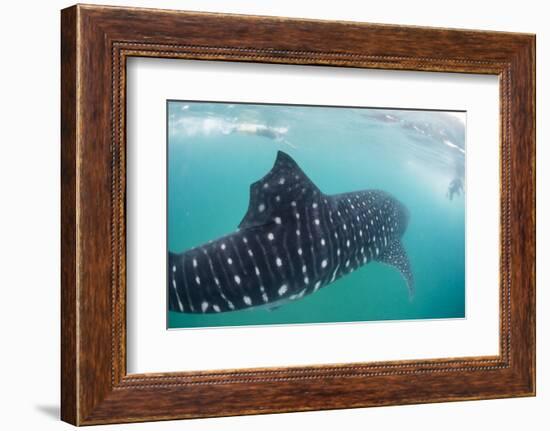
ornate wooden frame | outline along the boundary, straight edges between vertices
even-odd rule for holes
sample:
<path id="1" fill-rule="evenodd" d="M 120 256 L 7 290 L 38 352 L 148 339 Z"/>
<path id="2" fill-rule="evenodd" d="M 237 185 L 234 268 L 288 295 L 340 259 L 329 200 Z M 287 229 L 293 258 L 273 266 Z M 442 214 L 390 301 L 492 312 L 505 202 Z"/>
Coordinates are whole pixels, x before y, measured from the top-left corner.
<path id="1" fill-rule="evenodd" d="M 61 419 L 78 425 L 373 406 L 535 395 L 535 35 L 248 16 L 79 5 L 62 10 L 61 42 L 62 52 L 62 154 L 62 342 Z M 126 374 L 125 328 L 125 96 L 126 58 L 136 56 L 410 70 L 491 74 L 500 76 L 501 160 L 501 196 L 500 239 L 500 355 L 492 357 L 469 357 L 392 362 L 340 364 L 336 365 L 130 375 Z"/>

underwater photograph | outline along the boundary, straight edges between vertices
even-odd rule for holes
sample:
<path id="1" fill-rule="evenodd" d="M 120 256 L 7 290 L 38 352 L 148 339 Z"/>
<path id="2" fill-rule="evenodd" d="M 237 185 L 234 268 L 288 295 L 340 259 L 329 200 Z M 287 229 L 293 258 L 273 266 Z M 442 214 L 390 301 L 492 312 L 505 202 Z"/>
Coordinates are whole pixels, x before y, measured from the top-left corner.
<path id="1" fill-rule="evenodd" d="M 465 318 L 466 112 L 408 109 L 167 100 L 167 278 L 166 293 L 168 329 L 257 325 L 276 325 Z"/>

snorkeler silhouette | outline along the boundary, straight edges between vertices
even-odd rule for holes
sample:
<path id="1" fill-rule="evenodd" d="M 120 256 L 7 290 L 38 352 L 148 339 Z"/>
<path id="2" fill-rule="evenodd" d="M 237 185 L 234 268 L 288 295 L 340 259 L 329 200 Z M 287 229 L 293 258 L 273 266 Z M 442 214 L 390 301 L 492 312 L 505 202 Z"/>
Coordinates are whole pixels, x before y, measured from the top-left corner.
<path id="1" fill-rule="evenodd" d="M 458 178 L 455 178 L 450 182 L 446 196 L 450 199 L 448 200 L 453 200 L 453 196 L 456 194 L 458 196 L 464 191 L 462 179 Z"/>

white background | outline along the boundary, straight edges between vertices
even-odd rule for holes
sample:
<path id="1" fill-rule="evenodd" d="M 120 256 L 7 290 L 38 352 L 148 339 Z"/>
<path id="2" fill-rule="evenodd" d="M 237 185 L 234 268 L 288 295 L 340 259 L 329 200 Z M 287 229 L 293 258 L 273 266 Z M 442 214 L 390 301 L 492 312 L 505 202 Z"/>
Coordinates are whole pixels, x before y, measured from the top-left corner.
<path id="1" fill-rule="evenodd" d="M 499 129 L 498 78 L 494 76 L 396 71 L 382 71 L 342 68 L 190 61 L 148 58 L 130 60 L 128 67 L 128 146 L 127 156 L 128 178 L 128 284 L 128 373 L 359 362 L 469 356 L 489 356 L 498 354 L 499 300 L 498 248 L 499 186 Z M 467 110 L 466 147 L 467 233 L 466 244 L 466 319 L 419 320 L 316 325 L 271 325 L 267 326 L 176 330 L 167 331 L 164 288 L 166 281 L 166 152 L 166 99 L 219 100 L 303 104 L 326 104 L 345 106 L 381 106 L 432 109 Z"/>
<path id="2" fill-rule="evenodd" d="M 2 141 L 0 153 L 0 177 L 2 204 L 0 213 L 1 287 L 0 315 L 2 340 L 0 396 L 3 408 L 0 417 L 0 427 L 7 429 L 70 429 L 57 420 L 59 405 L 59 64 L 59 9 L 71 3 L 53 0 L 46 2 L 7 2 L 3 5 L 0 26 L 2 45 L 0 96 L 2 115 Z M 550 129 L 547 122 L 539 120 L 537 126 L 538 144 L 538 290 L 537 294 L 538 328 L 538 396 L 533 398 L 498 400 L 261 416 L 99 427 L 113 429 L 245 430 L 293 428 L 336 429 L 360 429 L 457 430 L 469 430 L 489 427 L 500 430 L 547 429 L 550 418 L 549 329 L 549 297 L 544 288 L 550 282 L 548 269 L 542 264 L 550 258 L 548 248 L 550 232 L 543 220 L 550 218 L 550 196 L 543 187 L 550 182 L 550 171 L 544 168 L 550 161 L 550 151 L 547 145 Z M 386 23 L 529 32 L 537 32 L 537 115 L 539 119 L 550 118 L 549 68 L 550 36 L 544 2 L 535 0 L 485 2 L 465 0 L 458 2 L 425 1 L 359 2 L 355 0 L 341 0 L 337 2 L 204 0 L 191 1 L 141 0 L 111 2 L 106 0 L 101 3 L 183 9 L 333 19 L 355 20 Z"/>

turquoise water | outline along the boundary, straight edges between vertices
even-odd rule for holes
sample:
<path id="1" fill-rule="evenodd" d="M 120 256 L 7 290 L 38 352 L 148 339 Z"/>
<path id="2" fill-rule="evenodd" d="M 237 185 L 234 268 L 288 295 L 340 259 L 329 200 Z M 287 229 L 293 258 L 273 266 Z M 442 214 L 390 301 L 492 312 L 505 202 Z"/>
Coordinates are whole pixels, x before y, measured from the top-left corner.
<path id="1" fill-rule="evenodd" d="M 308 176 L 324 193 L 333 194 L 365 189 L 382 189 L 392 194 L 410 210 L 410 222 L 403 239 L 411 264 L 416 283 L 416 295 L 410 300 L 403 279 L 397 270 L 384 264 L 373 262 L 306 297 L 286 304 L 274 310 L 257 309 L 205 315 L 168 312 L 168 328 L 178 328 L 247 325 L 449 318 L 465 318 L 465 196 L 460 191 L 449 198 L 449 184 L 463 183 L 465 150 L 465 113 L 453 113 L 378 109 L 213 103 L 168 101 L 168 246 L 170 251 L 179 253 L 234 231 L 248 209 L 249 185 L 264 176 L 272 168 L 278 149 L 292 156 Z"/>

